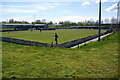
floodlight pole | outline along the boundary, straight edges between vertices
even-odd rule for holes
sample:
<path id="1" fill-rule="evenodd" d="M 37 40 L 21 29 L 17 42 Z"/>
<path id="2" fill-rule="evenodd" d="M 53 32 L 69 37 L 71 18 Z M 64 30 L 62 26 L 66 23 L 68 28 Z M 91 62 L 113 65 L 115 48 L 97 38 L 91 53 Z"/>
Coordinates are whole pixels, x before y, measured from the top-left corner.
<path id="1" fill-rule="evenodd" d="M 120 17 L 120 0 L 117 5 L 118 6 L 117 17 L 117 25 L 119 26 L 117 26 L 119 29 Z"/>
<path id="2" fill-rule="evenodd" d="M 100 41 L 100 37 L 101 29 L 101 0 L 100 0 L 99 5 L 99 25 L 98 29 L 99 27 L 98 37 L 98 41 Z"/>

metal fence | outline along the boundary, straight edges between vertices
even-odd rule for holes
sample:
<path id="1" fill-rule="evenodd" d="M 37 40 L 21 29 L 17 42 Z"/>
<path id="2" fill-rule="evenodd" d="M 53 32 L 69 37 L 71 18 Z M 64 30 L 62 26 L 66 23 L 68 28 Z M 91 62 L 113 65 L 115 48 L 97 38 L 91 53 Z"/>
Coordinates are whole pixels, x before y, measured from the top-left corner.
<path id="1" fill-rule="evenodd" d="M 66 42 L 58 45 L 54 47 L 59 47 L 68 48 L 72 47 L 85 42 L 96 38 L 99 36 L 97 35 L 92 35 L 94 36 L 83 37 L 85 38 L 78 39 L 71 41 Z M 101 33 L 101 36 L 106 34 L 108 33 Z"/>
<path id="2" fill-rule="evenodd" d="M 13 38 L 5 37 L 0 37 L 0 40 L 7 42 L 19 44 L 24 45 L 32 46 L 36 46 L 47 47 L 51 47 L 51 44 L 38 42 L 25 40 Z"/>
<path id="3" fill-rule="evenodd" d="M 98 37 L 98 33 L 97 35 L 94 35 L 86 37 L 79 39 L 74 40 L 66 42 L 61 44 L 57 44 L 57 45 L 55 44 L 51 44 L 38 42 L 25 40 L 13 38 L 5 37 L 0 37 L 0 40 L 3 41 L 13 43 L 24 45 L 33 46 L 47 47 L 56 47 L 69 48 L 74 46 L 85 42 L 96 38 Z M 107 32 L 101 33 L 101 36 L 109 33 L 113 31 L 105 31 Z"/>

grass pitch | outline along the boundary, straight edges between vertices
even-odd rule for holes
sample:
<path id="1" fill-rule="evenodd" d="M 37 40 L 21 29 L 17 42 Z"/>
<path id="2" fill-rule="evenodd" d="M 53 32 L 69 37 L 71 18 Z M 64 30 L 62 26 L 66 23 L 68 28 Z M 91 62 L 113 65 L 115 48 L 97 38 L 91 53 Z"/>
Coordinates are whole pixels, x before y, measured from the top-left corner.
<path id="1" fill-rule="evenodd" d="M 2 43 L 3 47 L 2 48 L 3 51 L 2 56 L 2 62 L 3 60 L 2 67 L 2 73 L 3 78 L 117 78 L 118 76 L 118 50 L 119 52 L 118 45 L 118 32 L 111 35 L 107 38 L 106 37 L 104 38 L 99 42 L 92 42 L 86 45 L 79 48 L 72 49 L 64 48 L 47 48 L 31 46 L 21 45 L 5 42 Z"/>
<path id="2" fill-rule="evenodd" d="M 41 32 L 37 30 L 33 31 L 20 31 L 8 32 L 4 32 L 2 33 L 4 37 L 9 37 L 21 39 L 27 40 L 40 42 L 49 43 L 51 44 L 51 42 L 55 43 L 54 38 L 54 33 L 57 33 L 59 37 L 58 39 L 58 43 L 62 43 L 76 39 L 77 39 L 89 36 L 96 34 L 98 34 L 98 30 L 94 30 L 90 29 L 92 30 L 88 29 L 56 29 L 58 30 L 53 31 L 55 30 L 49 31 L 43 31 Z"/>

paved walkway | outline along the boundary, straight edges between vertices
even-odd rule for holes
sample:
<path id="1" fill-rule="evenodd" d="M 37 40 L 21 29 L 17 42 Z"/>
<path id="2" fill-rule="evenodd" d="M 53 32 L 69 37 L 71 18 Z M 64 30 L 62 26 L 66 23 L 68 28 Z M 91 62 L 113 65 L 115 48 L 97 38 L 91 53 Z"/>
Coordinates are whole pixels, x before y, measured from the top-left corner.
<path id="1" fill-rule="evenodd" d="M 90 40 L 83 43 L 79 44 L 79 46 L 83 45 L 86 43 L 93 42 L 98 40 L 98 38 L 97 38 Z M 112 34 L 113 33 L 108 33 L 108 34 L 101 36 L 101 38 L 105 37 Z M 78 45 L 74 46 L 70 48 L 74 48 L 78 47 Z"/>

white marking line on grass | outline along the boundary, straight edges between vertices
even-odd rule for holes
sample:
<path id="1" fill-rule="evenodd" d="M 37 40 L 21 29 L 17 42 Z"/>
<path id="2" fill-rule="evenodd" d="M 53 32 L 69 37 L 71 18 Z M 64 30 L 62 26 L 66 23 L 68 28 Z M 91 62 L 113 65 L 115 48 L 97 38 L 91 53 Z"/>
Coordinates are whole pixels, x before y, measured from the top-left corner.
<path id="1" fill-rule="evenodd" d="M 83 45 L 86 43 L 93 42 L 98 40 L 98 38 L 97 38 L 90 40 L 83 43 L 79 44 L 79 46 Z M 103 38 L 107 36 L 113 34 L 111 33 L 107 34 L 100 37 Z M 70 48 L 74 48 L 78 47 L 78 45 L 74 46 Z"/>

